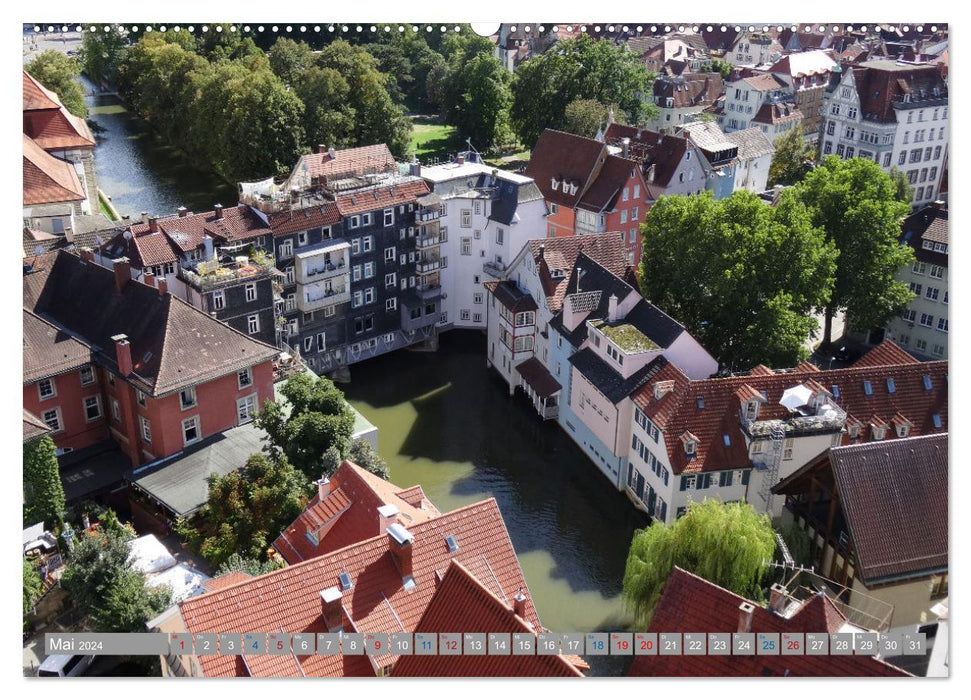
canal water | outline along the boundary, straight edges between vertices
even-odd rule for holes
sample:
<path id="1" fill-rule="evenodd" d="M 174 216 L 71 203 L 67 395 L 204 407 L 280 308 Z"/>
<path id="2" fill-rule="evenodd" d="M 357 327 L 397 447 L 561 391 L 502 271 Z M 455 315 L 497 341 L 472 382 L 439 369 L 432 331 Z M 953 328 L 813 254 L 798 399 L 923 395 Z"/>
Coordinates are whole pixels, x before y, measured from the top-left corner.
<path id="1" fill-rule="evenodd" d="M 491 497 L 496 498 L 544 626 L 554 631 L 619 631 L 630 626 L 620 595 L 628 548 L 634 531 L 649 522 L 602 475 L 555 422 L 541 422 L 528 400 L 519 393 L 512 397 L 496 372 L 486 368 L 485 337 L 478 331 L 449 331 L 443 335 L 437 353 L 402 351 L 357 364 L 351 367 L 351 383 L 341 386 L 351 403 L 379 428 L 379 451 L 391 467 L 391 481 L 402 487 L 420 484 L 426 494 L 443 512 Z M 593 672 L 601 676 L 625 672 L 623 660 L 590 657 Z"/>
<path id="2" fill-rule="evenodd" d="M 350 402 L 379 428 L 379 451 L 390 465 L 392 482 L 403 487 L 418 484 L 443 513 L 490 497 L 496 498 L 544 627 L 559 632 L 616 631 L 630 627 L 620 595 L 627 552 L 634 530 L 646 526 L 648 520 L 617 492 L 555 422 L 542 422 L 522 394 L 511 397 L 495 371 L 486 369 L 485 337 L 478 331 L 450 331 L 441 337 L 440 349 L 433 353 L 401 351 L 352 366 L 351 383 L 342 386 Z M 181 206 L 200 212 L 217 203 L 235 204 L 236 189 L 213 174 L 191 166 L 184 153 L 167 145 L 155 132 L 112 95 L 87 96 L 91 117 L 106 131 L 97 134 L 96 165 L 100 185 L 122 214 L 169 214 Z M 623 675 L 631 660 L 624 657 L 588 657 L 593 675 Z"/>
<path id="3" fill-rule="evenodd" d="M 228 206 L 236 205 L 238 198 L 236 186 L 224 180 L 207 168 L 194 165 L 185 153 L 171 145 L 139 117 L 128 109 L 116 95 L 96 93 L 94 84 L 82 76 L 90 119 L 99 127 L 94 133 L 97 142 L 95 164 L 99 187 L 108 196 L 119 213 L 137 218 L 143 212 L 161 216 L 174 214 L 180 205 L 196 212 L 210 210 L 216 202 Z"/>

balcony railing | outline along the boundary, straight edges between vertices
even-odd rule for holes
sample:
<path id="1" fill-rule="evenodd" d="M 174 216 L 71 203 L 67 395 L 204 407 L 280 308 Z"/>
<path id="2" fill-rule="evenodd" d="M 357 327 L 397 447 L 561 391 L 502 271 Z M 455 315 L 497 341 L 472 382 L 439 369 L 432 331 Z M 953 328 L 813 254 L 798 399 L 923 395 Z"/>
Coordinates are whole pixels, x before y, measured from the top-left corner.
<path id="1" fill-rule="evenodd" d="M 418 236 L 415 240 L 417 248 L 424 249 L 441 245 L 441 238 L 437 235 L 425 235 L 423 236 Z"/>
<path id="2" fill-rule="evenodd" d="M 308 265 L 306 271 L 306 277 L 307 281 L 315 281 L 337 275 L 346 271 L 347 267 L 346 262 L 342 259 L 337 263 L 329 263 L 319 264 L 313 267 Z"/>
<path id="3" fill-rule="evenodd" d="M 441 268 L 441 259 L 426 259 L 416 261 L 416 272 L 419 274 L 429 274 L 438 270 Z"/>
<path id="4" fill-rule="evenodd" d="M 350 300 L 350 291 L 349 287 L 343 287 L 341 288 L 328 290 L 320 292 L 312 292 L 302 291 L 297 296 L 297 306 L 299 310 L 306 312 L 313 311 L 327 307 L 349 302 Z"/>
<path id="5" fill-rule="evenodd" d="M 488 261 L 483 264 L 483 272 L 497 278 L 502 278 L 505 272 L 505 266 L 499 263 L 492 261 Z"/>
<path id="6" fill-rule="evenodd" d="M 430 209 L 420 210 L 416 215 L 415 222 L 422 224 L 432 222 L 440 219 L 441 215 L 440 210 L 436 209 Z"/>

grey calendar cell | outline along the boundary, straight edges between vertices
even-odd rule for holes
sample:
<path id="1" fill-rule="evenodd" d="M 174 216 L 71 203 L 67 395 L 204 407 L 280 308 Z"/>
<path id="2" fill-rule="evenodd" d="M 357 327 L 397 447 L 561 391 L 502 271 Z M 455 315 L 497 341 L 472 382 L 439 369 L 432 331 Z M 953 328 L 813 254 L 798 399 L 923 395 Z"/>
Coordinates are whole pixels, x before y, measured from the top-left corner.
<path id="1" fill-rule="evenodd" d="M 755 655 L 755 637 L 754 633 L 732 633 L 732 649 L 733 655 L 746 656 Z"/>
<path id="2" fill-rule="evenodd" d="M 391 653 L 398 655 L 413 655 L 413 635 L 409 633 L 392 633 L 390 641 Z"/>
<path id="3" fill-rule="evenodd" d="M 586 655 L 585 646 L 585 636 L 581 633 L 569 633 L 561 635 L 561 653 L 567 654 Z"/>
<path id="4" fill-rule="evenodd" d="M 364 639 L 364 635 L 360 633 L 341 633 L 340 640 L 340 650 L 343 655 L 365 655 Z"/>
<path id="5" fill-rule="evenodd" d="M 683 638 L 683 655 L 706 655 L 706 647 L 707 635 L 704 633 L 684 633 Z"/>
<path id="6" fill-rule="evenodd" d="M 513 633 L 512 638 L 512 651 L 513 655 L 535 655 L 536 651 L 536 636 L 531 633 Z"/>
<path id="7" fill-rule="evenodd" d="M 270 655 L 289 655 L 291 652 L 291 635 L 287 633 L 269 633 L 267 640 L 267 650 Z"/>
<path id="8" fill-rule="evenodd" d="M 314 635 L 309 633 L 297 633 L 292 635 L 292 645 L 293 653 L 298 656 L 309 655 L 315 654 L 316 644 L 316 639 Z"/>
<path id="9" fill-rule="evenodd" d="M 266 633 L 245 633 L 243 636 L 243 655 L 260 655 L 266 653 Z"/>
<path id="10" fill-rule="evenodd" d="M 880 654 L 886 657 L 890 657 L 902 655 L 904 646 L 902 633 L 882 633 L 880 636 Z"/>
<path id="11" fill-rule="evenodd" d="M 436 633 L 415 633 L 414 637 L 415 651 L 415 655 L 438 655 L 438 641 Z"/>
<path id="12" fill-rule="evenodd" d="M 805 638 L 805 653 L 808 655 L 829 655 L 829 634 L 825 633 L 806 633 Z"/>
<path id="13" fill-rule="evenodd" d="M 175 656 L 182 655 L 191 655 L 194 653 L 193 648 L 193 638 L 191 633 L 172 633 L 170 636 L 170 654 Z"/>
<path id="14" fill-rule="evenodd" d="M 682 655 L 682 637 L 681 633 L 665 633 L 661 632 L 658 636 L 659 655 Z"/>
<path id="15" fill-rule="evenodd" d="M 926 654 L 926 635 L 923 633 L 904 633 L 904 655 L 922 655 Z"/>
<path id="16" fill-rule="evenodd" d="M 854 651 L 855 655 L 874 656 L 880 652 L 879 636 L 877 633 L 856 633 L 854 639 Z"/>
<path id="17" fill-rule="evenodd" d="M 438 633 L 438 641 L 439 655 L 455 655 L 457 656 L 462 654 L 462 633 L 455 632 L 451 633 L 444 633 Z"/>
<path id="18" fill-rule="evenodd" d="M 790 633 L 786 632 L 781 634 L 781 648 L 780 650 L 782 655 L 805 655 L 805 635 L 802 633 Z"/>
<path id="19" fill-rule="evenodd" d="M 657 655 L 657 648 L 658 641 L 656 633 L 636 633 L 634 637 L 634 656 L 640 656 L 644 655 L 651 656 Z"/>
<path id="20" fill-rule="evenodd" d="M 380 656 L 389 653 L 389 643 L 390 645 L 389 635 L 385 633 L 370 633 L 365 636 L 365 651 L 368 656 Z"/>
<path id="21" fill-rule="evenodd" d="M 463 636 L 463 653 L 466 655 L 485 655 L 487 652 L 487 639 L 485 633 L 465 633 Z"/>
<path id="22" fill-rule="evenodd" d="M 488 655 L 511 655 L 511 635 L 508 633 L 488 633 Z"/>
<path id="23" fill-rule="evenodd" d="M 216 655 L 218 643 L 217 641 L 218 635 L 214 633 L 199 633 L 194 635 L 194 647 L 196 655 Z"/>
<path id="24" fill-rule="evenodd" d="M 610 633 L 610 655 L 620 655 L 625 656 L 633 654 L 633 633 Z"/>
<path id="25" fill-rule="evenodd" d="M 316 655 L 337 655 L 341 653 L 340 646 L 340 633 L 317 633 Z"/>
<path id="26" fill-rule="evenodd" d="M 588 633 L 585 640 L 586 646 L 586 654 L 591 656 L 598 655 L 609 655 L 609 642 L 607 633 Z"/>
<path id="27" fill-rule="evenodd" d="M 758 633 L 756 643 L 757 655 L 779 655 L 779 648 L 780 640 L 779 633 Z"/>
<path id="28" fill-rule="evenodd" d="M 219 647 L 218 651 L 220 655 L 240 655 L 242 652 L 241 634 L 219 634 Z"/>
<path id="29" fill-rule="evenodd" d="M 553 633 L 540 633 L 537 637 L 537 655 L 556 655 L 560 653 L 560 644 L 561 640 L 560 635 Z"/>
<path id="30" fill-rule="evenodd" d="M 731 633 L 708 633 L 708 654 L 712 655 L 727 656 L 732 654 L 732 637 Z"/>
<path id="31" fill-rule="evenodd" d="M 853 633 L 835 633 L 830 635 L 830 655 L 853 655 L 853 647 L 854 637 Z"/>

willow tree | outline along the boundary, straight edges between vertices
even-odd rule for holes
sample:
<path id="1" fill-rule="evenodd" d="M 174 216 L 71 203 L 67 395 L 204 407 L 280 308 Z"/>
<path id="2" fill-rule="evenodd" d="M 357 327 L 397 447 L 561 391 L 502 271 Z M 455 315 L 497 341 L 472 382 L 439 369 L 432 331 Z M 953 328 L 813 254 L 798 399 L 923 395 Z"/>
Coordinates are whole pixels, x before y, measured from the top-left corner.
<path id="1" fill-rule="evenodd" d="M 722 587 L 749 598 L 760 598 L 759 582 L 765 572 L 766 564 L 773 556 L 776 544 L 768 515 L 757 513 L 751 505 L 743 503 L 726 503 L 708 498 L 703 502 L 689 502 L 687 513 L 670 526 L 657 522 L 635 533 L 629 552 L 623 584 L 624 600 L 639 626 L 647 627 L 673 567 L 677 566 Z"/>

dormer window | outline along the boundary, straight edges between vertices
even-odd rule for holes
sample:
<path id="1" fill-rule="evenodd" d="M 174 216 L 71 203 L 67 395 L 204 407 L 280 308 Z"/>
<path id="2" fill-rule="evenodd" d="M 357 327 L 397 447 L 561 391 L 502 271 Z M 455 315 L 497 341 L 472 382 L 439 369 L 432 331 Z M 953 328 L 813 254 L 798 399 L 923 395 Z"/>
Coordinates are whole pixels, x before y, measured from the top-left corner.
<path id="1" fill-rule="evenodd" d="M 557 191 L 559 187 L 560 181 L 555 178 L 551 178 L 551 187 L 553 191 Z"/>
<path id="2" fill-rule="evenodd" d="M 861 427 L 858 423 L 854 423 L 847 426 L 848 434 L 851 439 L 857 439 L 860 434 Z"/>
<path id="3" fill-rule="evenodd" d="M 897 437 L 902 438 L 906 437 L 909 433 L 909 428 L 910 428 L 909 424 L 899 424 L 896 426 L 897 430 Z"/>
<path id="4" fill-rule="evenodd" d="M 695 456 L 697 451 L 697 442 L 690 440 L 685 443 L 685 451 L 687 456 L 691 457 Z"/>
<path id="5" fill-rule="evenodd" d="M 759 411 L 760 402 L 754 399 L 746 402 L 746 418 L 751 421 L 753 420 L 757 420 Z"/>

